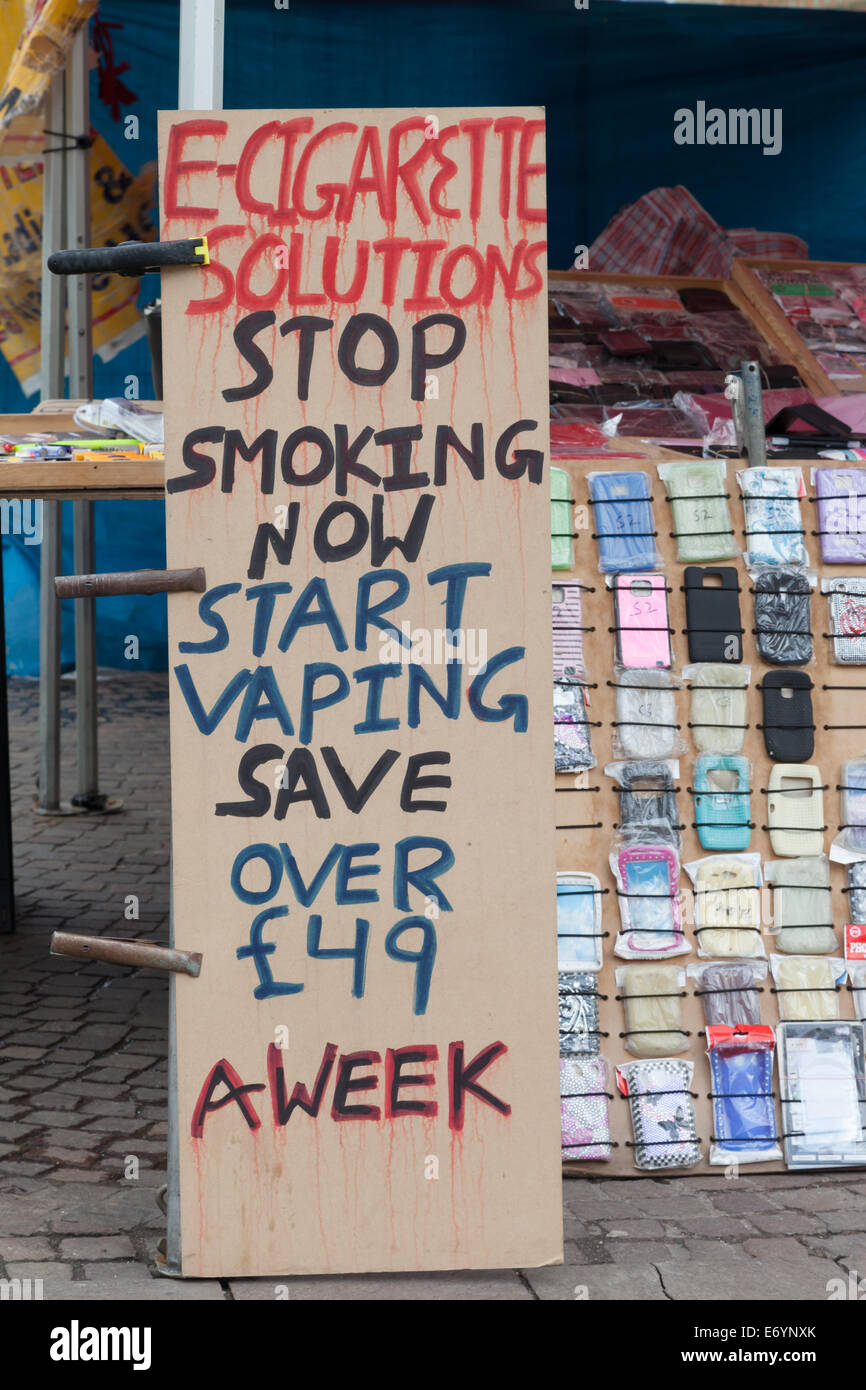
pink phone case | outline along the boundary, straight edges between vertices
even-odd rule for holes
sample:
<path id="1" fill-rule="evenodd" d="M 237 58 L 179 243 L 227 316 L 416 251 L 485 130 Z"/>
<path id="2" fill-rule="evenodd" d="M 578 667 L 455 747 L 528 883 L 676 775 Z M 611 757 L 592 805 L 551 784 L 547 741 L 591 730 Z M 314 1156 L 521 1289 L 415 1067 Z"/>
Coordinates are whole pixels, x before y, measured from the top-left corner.
<path id="1" fill-rule="evenodd" d="M 625 668 L 671 668 L 672 657 L 665 576 L 660 574 L 621 574 L 616 576 L 614 596 L 619 661 Z"/>
<path id="2" fill-rule="evenodd" d="M 631 951 L 651 953 L 656 957 L 663 952 L 673 953 L 683 945 L 684 939 L 678 891 L 679 867 L 677 856 L 673 849 L 661 846 L 637 846 L 621 850 L 618 856 L 618 869 L 626 906 L 628 929 L 624 932 L 627 946 Z M 668 901 L 664 895 L 665 890 L 659 881 L 660 875 L 653 872 L 653 865 L 661 865 L 670 897 Z"/>

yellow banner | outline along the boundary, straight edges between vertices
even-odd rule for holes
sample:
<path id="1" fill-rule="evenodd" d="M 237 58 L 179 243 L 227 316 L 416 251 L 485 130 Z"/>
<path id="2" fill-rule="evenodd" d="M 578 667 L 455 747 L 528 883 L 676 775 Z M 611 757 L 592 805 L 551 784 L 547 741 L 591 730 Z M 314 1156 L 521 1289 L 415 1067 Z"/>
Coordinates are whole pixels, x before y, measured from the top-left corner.
<path id="1" fill-rule="evenodd" d="M 74 36 L 97 9 L 97 0 L 3 0 L 0 8 L 0 131 L 18 117 L 34 111 L 41 102 L 53 75 L 65 63 Z"/>
<path id="2" fill-rule="evenodd" d="M 42 244 L 41 238 L 43 177 L 41 164 L 0 165 L 0 348 L 26 395 L 38 391 L 41 360 L 40 302 L 41 298 Z M 130 173 L 101 136 L 96 136 L 91 152 L 91 246 L 105 246 L 133 240 L 151 241 L 156 233 L 147 216 L 154 205 L 154 166 L 146 166 L 137 177 Z M 136 304 L 140 281 L 106 274 L 91 278 L 94 351 L 105 362 L 145 332 Z"/>

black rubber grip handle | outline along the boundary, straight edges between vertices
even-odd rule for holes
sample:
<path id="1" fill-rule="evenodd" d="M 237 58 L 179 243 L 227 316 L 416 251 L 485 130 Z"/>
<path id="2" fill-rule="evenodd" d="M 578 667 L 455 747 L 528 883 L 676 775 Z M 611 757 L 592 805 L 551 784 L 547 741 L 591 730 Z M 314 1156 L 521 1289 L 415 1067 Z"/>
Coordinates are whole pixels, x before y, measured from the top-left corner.
<path id="1" fill-rule="evenodd" d="M 48 269 L 54 274 L 65 275 L 96 273 L 114 273 L 132 277 L 170 265 L 205 264 L 202 238 L 165 242 L 126 242 L 113 246 L 63 250 L 51 253 L 47 260 Z"/>

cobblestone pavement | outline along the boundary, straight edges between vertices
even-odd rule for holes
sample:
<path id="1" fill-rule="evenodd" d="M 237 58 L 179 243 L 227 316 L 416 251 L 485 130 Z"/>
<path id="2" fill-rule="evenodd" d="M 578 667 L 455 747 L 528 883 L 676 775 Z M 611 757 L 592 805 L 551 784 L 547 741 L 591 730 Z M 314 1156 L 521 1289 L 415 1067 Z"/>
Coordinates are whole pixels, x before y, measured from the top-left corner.
<path id="1" fill-rule="evenodd" d="M 36 684 L 10 680 L 10 725 L 18 934 L 0 938 L 0 1254 L 4 1276 L 40 1279 L 47 1300 L 259 1300 L 275 1298 L 274 1280 L 176 1281 L 157 1275 L 152 1264 L 164 1226 L 157 1193 L 165 1179 L 167 988 L 163 975 L 49 957 L 48 938 L 55 928 L 131 932 L 165 941 L 168 930 L 168 737 L 166 680 L 160 676 L 113 674 L 100 683 L 100 755 L 102 790 L 124 798 L 125 810 L 114 816 L 47 819 L 31 814 L 39 752 Z M 849 1271 L 866 1273 L 866 1177 L 844 1174 L 783 1175 L 567 1180 L 564 1184 L 566 1264 L 542 1270 L 282 1280 L 293 1299 L 697 1299 L 820 1300 L 849 1287 Z M 64 793 L 74 788 L 74 686 L 63 682 Z M 124 921 L 124 901 L 132 893 L 141 901 L 138 922 Z"/>

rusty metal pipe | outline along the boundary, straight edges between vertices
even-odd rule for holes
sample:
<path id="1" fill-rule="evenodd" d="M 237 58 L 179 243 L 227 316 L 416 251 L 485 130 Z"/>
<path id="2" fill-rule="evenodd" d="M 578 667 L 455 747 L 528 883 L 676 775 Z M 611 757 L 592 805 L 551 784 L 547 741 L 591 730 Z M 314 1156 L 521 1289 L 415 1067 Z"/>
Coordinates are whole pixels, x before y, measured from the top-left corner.
<path id="1" fill-rule="evenodd" d="M 55 578 L 55 591 L 58 598 L 104 597 L 137 594 L 147 595 L 188 591 L 203 593 L 206 588 L 205 572 L 202 567 L 187 569 L 161 570 L 145 570 L 130 572 L 59 576 Z"/>
<path id="2" fill-rule="evenodd" d="M 51 935 L 50 954 L 86 960 L 96 960 L 139 968 L 152 968 L 187 974 L 195 978 L 201 973 L 202 953 L 182 950 L 139 939 L 119 938 L 56 931 Z"/>

